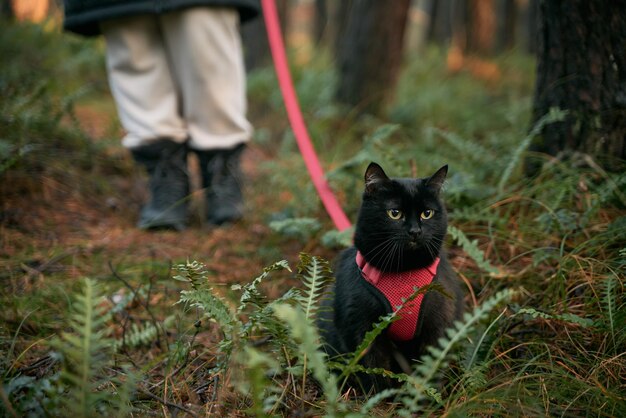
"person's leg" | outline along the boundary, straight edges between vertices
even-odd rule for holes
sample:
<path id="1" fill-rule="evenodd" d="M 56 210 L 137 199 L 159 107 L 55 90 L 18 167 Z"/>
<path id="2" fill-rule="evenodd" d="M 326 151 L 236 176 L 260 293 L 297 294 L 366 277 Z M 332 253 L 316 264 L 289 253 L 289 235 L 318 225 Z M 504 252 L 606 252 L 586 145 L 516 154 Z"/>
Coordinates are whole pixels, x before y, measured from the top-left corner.
<path id="1" fill-rule="evenodd" d="M 135 160 L 147 169 L 150 179 L 151 199 L 142 209 L 138 224 L 139 228 L 167 228 L 184 229 L 187 217 L 186 200 L 189 193 L 189 188 L 186 161 L 187 157 L 186 139 L 187 135 L 185 124 L 179 113 L 178 89 L 173 81 L 157 18 L 150 16 L 139 16 L 102 23 L 102 28 L 106 41 L 107 68 L 110 87 L 116 103 L 121 122 L 127 133 L 123 141 L 124 146 L 130 149 Z"/>
<path id="2" fill-rule="evenodd" d="M 170 60 L 181 95 L 181 112 L 187 125 L 190 148 L 198 150 L 232 149 L 236 146 L 249 140 L 252 133 L 252 128 L 246 117 L 246 89 L 245 70 L 239 28 L 239 17 L 236 9 L 208 7 L 196 7 L 166 14 L 160 17 Z"/>
<path id="3" fill-rule="evenodd" d="M 251 138 L 252 128 L 246 117 L 246 95 L 245 70 L 239 28 L 239 16 L 235 9 L 223 8 L 206 8 L 198 7 L 164 15 L 161 19 L 171 61 L 182 96 L 182 113 L 190 133 L 189 146 L 198 154 L 206 196 L 208 221 L 216 225 L 241 219 L 243 213 L 241 182 L 240 157 L 245 143 Z"/>

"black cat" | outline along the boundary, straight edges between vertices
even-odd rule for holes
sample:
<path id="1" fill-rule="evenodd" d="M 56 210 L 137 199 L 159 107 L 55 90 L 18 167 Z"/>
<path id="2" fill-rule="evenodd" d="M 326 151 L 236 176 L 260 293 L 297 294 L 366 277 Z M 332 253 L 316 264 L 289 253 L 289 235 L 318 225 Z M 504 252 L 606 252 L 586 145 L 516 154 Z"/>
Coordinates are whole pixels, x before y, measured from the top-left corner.
<path id="1" fill-rule="evenodd" d="M 442 246 L 447 228 L 447 213 L 439 197 L 441 188 L 447 174 L 447 164 L 430 177 L 421 179 L 389 178 L 378 164 L 370 163 L 365 174 L 365 189 L 354 236 L 354 246 L 344 251 L 339 257 L 335 267 L 336 281 L 325 302 L 318 322 L 327 352 L 332 357 L 352 353 L 363 340 L 364 336 L 383 316 L 392 312 L 419 287 L 431 282 L 440 284 L 451 298 L 433 290 L 407 303 L 399 313 L 401 319 L 391 324 L 374 342 L 361 361 L 367 368 L 382 368 L 395 372 L 410 372 L 410 363 L 420 357 L 428 345 L 434 345 L 456 318 L 460 319 L 463 307 L 462 293 L 456 276 L 448 261 Z M 375 375 L 362 374 L 354 384 L 366 392 L 379 391 L 394 384 L 391 380 Z"/>

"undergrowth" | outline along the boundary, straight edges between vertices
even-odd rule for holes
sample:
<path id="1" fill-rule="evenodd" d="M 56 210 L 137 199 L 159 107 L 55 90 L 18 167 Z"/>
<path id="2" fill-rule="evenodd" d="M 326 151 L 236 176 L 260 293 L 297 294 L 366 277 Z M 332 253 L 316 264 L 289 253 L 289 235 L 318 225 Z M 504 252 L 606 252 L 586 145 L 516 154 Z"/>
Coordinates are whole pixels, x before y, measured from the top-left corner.
<path id="1" fill-rule="evenodd" d="M 314 322 L 323 287 L 333 281 L 330 263 L 317 254 L 331 255 L 351 243 L 351 230 L 340 234 L 330 226 L 310 184 L 288 129 L 271 69 L 261 69 L 249 76 L 251 109 L 269 123 L 257 127 L 258 146 L 270 155 L 258 167 L 263 192 L 250 197 L 266 225 L 249 229 L 250 235 L 267 230 L 249 257 L 278 253 L 291 260 L 304 250 L 297 262 L 279 261 L 236 285 L 204 259 L 189 261 L 157 260 L 148 265 L 132 260 L 122 267 L 102 260 L 87 245 L 83 250 L 94 266 L 92 279 L 79 280 L 60 267 L 78 253 L 65 253 L 52 240 L 45 252 L 50 270 L 34 269 L 28 262 L 36 251 L 29 242 L 1 242 L 13 255 L 1 256 L 0 278 L 25 284 L 1 290 L 0 357 L 0 415 L 13 416 L 238 415 L 423 416 L 626 416 L 626 173 L 604 171 L 600 163 L 581 153 L 565 159 L 534 155 L 544 166 L 537 178 L 524 178 L 521 167 L 534 131 L 528 124 L 532 91 L 532 58 L 514 55 L 497 59 L 504 78 L 496 85 L 474 80 L 469 74 L 451 75 L 445 71 L 445 52 L 432 47 L 407 63 L 396 100 L 386 118 L 359 116 L 331 101 L 335 76 L 326 56 L 317 57 L 310 65 L 294 71 L 298 91 L 316 146 L 328 169 L 328 180 L 353 219 L 362 193 L 363 171 L 369 161 L 379 161 L 392 176 L 425 176 L 447 162 L 451 166 L 444 194 L 451 220 L 447 244 L 454 268 L 465 285 L 467 313 L 415 367 L 413 373 L 390 376 L 400 385 L 364 400 L 344 385 L 349 374 L 360 372 L 388 374 L 386 370 L 364 370 L 357 360 L 376 336 L 393 320 L 393 316 L 382 318 L 355 353 L 343 361 L 326 358 Z M 0 31 L 0 55 L 14 57 L 0 67 L 0 163 L 1 231 L 29 231 L 19 199 L 45 200 L 40 179 L 65 187 L 80 198 L 112 189 L 111 175 L 128 175 L 126 163 L 80 128 L 74 106 L 105 97 L 102 46 L 33 26 L 3 25 Z M 563 113 L 554 108 L 539 124 L 558 122 Z"/>

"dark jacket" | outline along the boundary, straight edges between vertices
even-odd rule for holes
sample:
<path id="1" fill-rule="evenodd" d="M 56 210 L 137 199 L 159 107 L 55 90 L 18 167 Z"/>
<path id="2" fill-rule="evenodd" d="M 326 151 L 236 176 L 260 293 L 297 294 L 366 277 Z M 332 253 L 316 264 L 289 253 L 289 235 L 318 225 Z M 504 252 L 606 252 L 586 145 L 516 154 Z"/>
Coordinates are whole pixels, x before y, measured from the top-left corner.
<path id="1" fill-rule="evenodd" d="M 159 14 L 196 6 L 233 7 L 239 11 L 241 21 L 244 22 L 256 16 L 260 9 L 258 0 L 64 0 L 64 10 L 65 14 L 64 25 L 65 30 L 88 36 L 94 36 L 100 34 L 99 23 L 105 20 L 143 14 Z"/>

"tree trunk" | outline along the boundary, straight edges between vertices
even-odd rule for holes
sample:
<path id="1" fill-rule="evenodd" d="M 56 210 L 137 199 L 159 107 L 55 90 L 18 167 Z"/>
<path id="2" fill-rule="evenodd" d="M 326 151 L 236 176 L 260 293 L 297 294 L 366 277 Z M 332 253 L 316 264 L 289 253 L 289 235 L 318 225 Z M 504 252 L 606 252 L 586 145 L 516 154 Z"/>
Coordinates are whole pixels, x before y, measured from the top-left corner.
<path id="1" fill-rule="evenodd" d="M 241 30 L 242 41 L 244 48 L 244 52 L 246 68 L 248 72 L 255 69 L 264 67 L 271 64 L 271 58 L 265 24 L 263 16 L 259 16 L 253 20 L 242 25 Z M 277 0 L 277 8 L 282 31 L 284 37 L 286 32 L 288 11 L 288 0 Z"/>
<path id="2" fill-rule="evenodd" d="M 526 47 L 526 51 L 532 54 L 537 54 L 537 45 L 539 34 L 538 35 L 539 25 L 539 8 L 540 0 L 529 0 L 526 9 L 526 18 L 525 27 L 527 31 L 524 38 L 527 43 Z"/>
<path id="3" fill-rule="evenodd" d="M 603 158 L 606 168 L 617 168 L 626 157 L 626 1 L 549 0 L 541 1 L 538 44 L 537 80 L 533 108 L 533 125 L 553 107 L 569 111 L 564 121 L 546 125 L 531 146 L 530 150 L 555 156 L 577 151 Z M 533 174 L 539 169 L 538 160 L 526 161 L 526 174 Z"/>
<path id="4" fill-rule="evenodd" d="M 452 37 L 452 6 L 453 0 L 429 0 L 426 9 L 429 16 L 429 20 L 426 38 L 428 42 L 437 43 L 441 45 L 445 44 L 447 46 Z"/>
<path id="5" fill-rule="evenodd" d="M 329 14 L 328 5 L 326 0 L 315 0 L 315 10 L 313 30 L 313 38 L 316 45 L 321 44 L 324 38 L 327 31 L 329 20 Z"/>
<path id="6" fill-rule="evenodd" d="M 497 47 L 498 51 L 503 51 L 512 49 L 516 43 L 518 9 L 516 0 L 504 0 L 497 3 L 497 30 L 498 34 L 497 39 Z"/>
<path id="7" fill-rule="evenodd" d="M 338 62 L 344 48 L 344 44 L 346 41 L 345 37 L 346 29 L 351 19 L 352 4 L 354 0 L 344 0 L 339 2 L 334 15 L 334 19 L 336 28 L 334 50 L 335 58 Z"/>
<path id="8" fill-rule="evenodd" d="M 493 52 L 496 29 L 496 18 L 494 4 L 494 0 L 468 0 L 467 42 L 467 52 L 477 54 L 483 56 L 490 56 Z"/>
<path id="9" fill-rule="evenodd" d="M 10 0 L 0 0 L 0 18 L 12 19 L 15 17 L 12 5 L 12 1 Z"/>
<path id="10" fill-rule="evenodd" d="M 340 79 L 337 94 L 338 101 L 358 107 L 359 112 L 380 113 L 391 99 L 396 85 L 401 63 L 404 37 L 410 0 L 395 0 L 391 2 L 376 0 L 353 0 L 349 16 L 340 47 L 338 62 Z"/>

